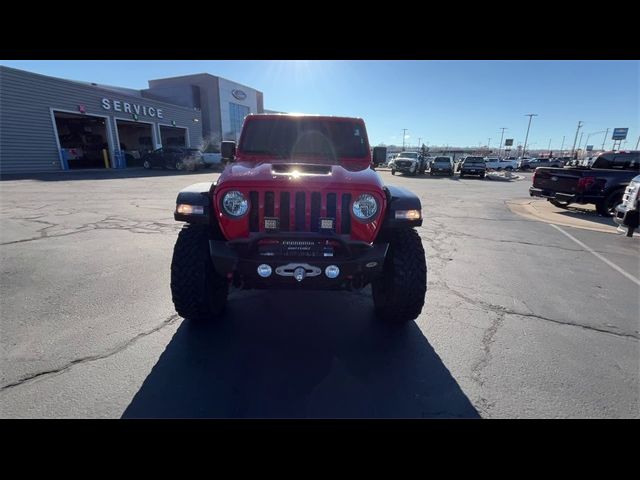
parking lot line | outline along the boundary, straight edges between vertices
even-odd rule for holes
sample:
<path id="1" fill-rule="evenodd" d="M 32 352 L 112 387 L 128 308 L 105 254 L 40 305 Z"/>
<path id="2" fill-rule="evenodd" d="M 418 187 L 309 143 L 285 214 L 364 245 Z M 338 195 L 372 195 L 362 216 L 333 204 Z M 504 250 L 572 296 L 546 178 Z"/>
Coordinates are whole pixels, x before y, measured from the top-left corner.
<path id="1" fill-rule="evenodd" d="M 586 250 L 623 275 L 635 283 L 640 287 L 640 280 L 625 271 L 618 266 L 601 255 L 573 236 L 556 225 L 550 223 L 550 226 L 556 229 L 579 245 Z"/>

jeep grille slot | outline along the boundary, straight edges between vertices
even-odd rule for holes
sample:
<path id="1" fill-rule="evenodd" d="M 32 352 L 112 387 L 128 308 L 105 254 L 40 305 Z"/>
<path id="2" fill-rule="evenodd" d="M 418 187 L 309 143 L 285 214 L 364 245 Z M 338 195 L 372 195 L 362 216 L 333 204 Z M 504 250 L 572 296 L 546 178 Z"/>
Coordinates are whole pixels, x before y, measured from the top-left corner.
<path id="1" fill-rule="evenodd" d="M 297 192 L 295 198 L 295 231 L 305 231 L 305 198 L 306 192 Z"/>
<path id="2" fill-rule="evenodd" d="M 334 193 L 329 193 L 327 196 L 327 217 L 332 218 L 337 218 L 336 203 L 336 199 L 337 195 Z"/>
<path id="3" fill-rule="evenodd" d="M 311 232 L 319 232 L 319 226 L 321 206 L 321 196 L 320 192 L 311 192 L 311 204 L 310 227 Z"/>
<path id="4" fill-rule="evenodd" d="M 249 228 L 251 232 L 258 232 L 260 228 L 259 223 L 259 199 L 257 191 L 252 191 L 249 193 L 250 207 Z"/>
<path id="5" fill-rule="evenodd" d="M 280 229 L 283 231 L 289 231 L 290 219 L 290 192 L 281 192 L 280 197 L 280 206 L 279 210 L 280 214 Z"/>
<path id="6" fill-rule="evenodd" d="M 267 217 L 274 217 L 274 203 L 275 197 L 274 192 L 270 191 L 269 191 L 265 193 L 265 197 L 264 216 Z"/>
<path id="7" fill-rule="evenodd" d="M 351 200 L 351 194 L 345 192 L 342 196 L 341 221 L 341 233 L 346 234 L 350 233 L 351 219 L 350 210 L 349 212 Z"/>

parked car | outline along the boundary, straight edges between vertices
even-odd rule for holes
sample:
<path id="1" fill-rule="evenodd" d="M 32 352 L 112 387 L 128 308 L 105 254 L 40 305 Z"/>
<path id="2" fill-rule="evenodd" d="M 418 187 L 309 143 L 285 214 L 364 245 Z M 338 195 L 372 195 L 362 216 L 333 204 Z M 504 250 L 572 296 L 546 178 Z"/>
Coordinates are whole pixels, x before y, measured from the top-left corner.
<path id="1" fill-rule="evenodd" d="M 502 171 L 500 170 L 509 170 L 509 171 L 517 169 L 517 160 L 502 160 L 498 158 L 485 158 L 486 169 Z"/>
<path id="2" fill-rule="evenodd" d="M 610 151 L 599 154 L 590 168 L 582 167 L 549 168 L 545 167 L 537 168 L 533 177 L 533 184 L 529 190 L 531 196 L 546 198 L 554 205 L 564 208 L 573 203 L 584 204 L 594 204 L 599 215 L 611 217 L 615 214 L 617 206 L 622 202 L 625 189 L 640 170 L 640 151 Z"/>
<path id="3" fill-rule="evenodd" d="M 411 175 L 421 174 L 425 172 L 426 166 L 425 160 L 419 152 L 401 152 L 395 160 L 391 171 L 394 176 L 396 172 L 407 173 Z"/>
<path id="4" fill-rule="evenodd" d="M 204 166 L 205 168 L 209 168 L 213 166 L 219 166 L 222 164 L 221 153 L 202 153 L 203 160 Z"/>
<path id="5" fill-rule="evenodd" d="M 293 289 L 293 296 L 301 290 L 358 290 L 370 285 L 375 314 L 383 320 L 395 324 L 410 322 L 419 316 L 424 304 L 427 285 L 427 265 L 422 240 L 415 228 L 422 225 L 420 198 L 405 189 L 385 184 L 379 174 L 370 168 L 371 158 L 364 121 L 358 118 L 324 116 L 249 114 L 244 120 L 239 144 L 223 140 L 221 147 L 225 169 L 216 181 L 196 183 L 182 190 L 177 196 L 174 219 L 188 224 L 177 234 L 171 265 L 171 295 L 177 313 L 197 325 L 223 315 L 231 286 L 246 289 Z M 327 142 L 313 141 L 318 131 Z"/>
<path id="6" fill-rule="evenodd" d="M 633 178 L 625 190 L 622 201 L 616 208 L 614 219 L 614 221 L 621 227 L 627 226 L 627 236 L 632 237 L 635 229 L 638 228 L 640 221 L 640 193 L 640 175 Z"/>
<path id="7" fill-rule="evenodd" d="M 551 158 L 534 158 L 529 160 L 526 164 L 525 168 L 521 168 L 524 170 L 533 169 L 540 167 L 552 167 L 559 168 L 564 167 L 564 161 L 559 159 Z"/>
<path id="8" fill-rule="evenodd" d="M 460 173 L 460 178 L 462 178 L 466 175 L 475 175 L 484 178 L 486 173 L 486 164 L 483 157 L 477 156 L 469 156 L 464 158 L 461 164 Z"/>
<path id="9" fill-rule="evenodd" d="M 150 169 L 156 167 L 160 167 L 164 169 L 173 169 L 178 170 L 191 169 L 195 169 L 205 166 L 201 151 L 196 149 L 181 147 L 162 147 L 142 156 L 142 164 L 145 169 Z"/>
<path id="10" fill-rule="evenodd" d="M 454 163 L 452 157 L 448 156 L 438 156 L 435 157 L 430 170 L 430 175 L 433 176 L 437 174 L 440 175 L 445 175 L 454 176 Z"/>

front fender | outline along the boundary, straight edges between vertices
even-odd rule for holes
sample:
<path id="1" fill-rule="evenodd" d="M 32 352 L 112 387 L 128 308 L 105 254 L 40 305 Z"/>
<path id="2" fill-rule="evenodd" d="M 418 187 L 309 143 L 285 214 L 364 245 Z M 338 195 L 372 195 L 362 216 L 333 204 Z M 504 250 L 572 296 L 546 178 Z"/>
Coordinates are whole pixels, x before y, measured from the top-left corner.
<path id="1" fill-rule="evenodd" d="M 206 224 L 210 224 L 211 212 L 211 199 L 212 193 L 216 186 L 216 182 L 204 182 L 193 184 L 185 188 L 178 193 L 176 204 L 176 209 L 174 212 L 174 219 L 177 221 L 182 221 L 190 223 Z M 181 205 L 185 205 L 193 207 L 198 207 L 198 213 L 186 213 L 178 211 Z"/>
<path id="2" fill-rule="evenodd" d="M 384 190 L 387 196 L 387 200 L 388 204 L 383 225 L 383 230 L 398 228 L 422 226 L 422 215 L 421 202 L 418 196 L 404 188 L 395 186 L 385 186 Z M 396 212 L 403 211 L 409 211 L 412 210 L 419 210 L 421 214 L 419 219 L 408 219 L 396 218 Z"/>

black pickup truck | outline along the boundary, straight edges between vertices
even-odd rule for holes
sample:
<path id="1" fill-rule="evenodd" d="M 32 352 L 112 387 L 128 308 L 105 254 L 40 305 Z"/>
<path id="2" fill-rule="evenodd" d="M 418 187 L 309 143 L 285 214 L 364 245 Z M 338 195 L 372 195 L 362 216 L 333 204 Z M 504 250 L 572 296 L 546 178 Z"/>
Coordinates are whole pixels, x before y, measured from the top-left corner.
<path id="1" fill-rule="evenodd" d="M 529 190 L 530 196 L 547 198 L 554 205 L 564 208 L 573 203 L 584 204 L 595 204 L 598 214 L 610 217 L 614 215 L 616 206 L 621 203 L 625 188 L 638 173 L 640 169 L 640 151 L 611 151 L 601 153 L 595 160 L 591 167 L 536 168 L 533 178 L 533 184 Z"/>

